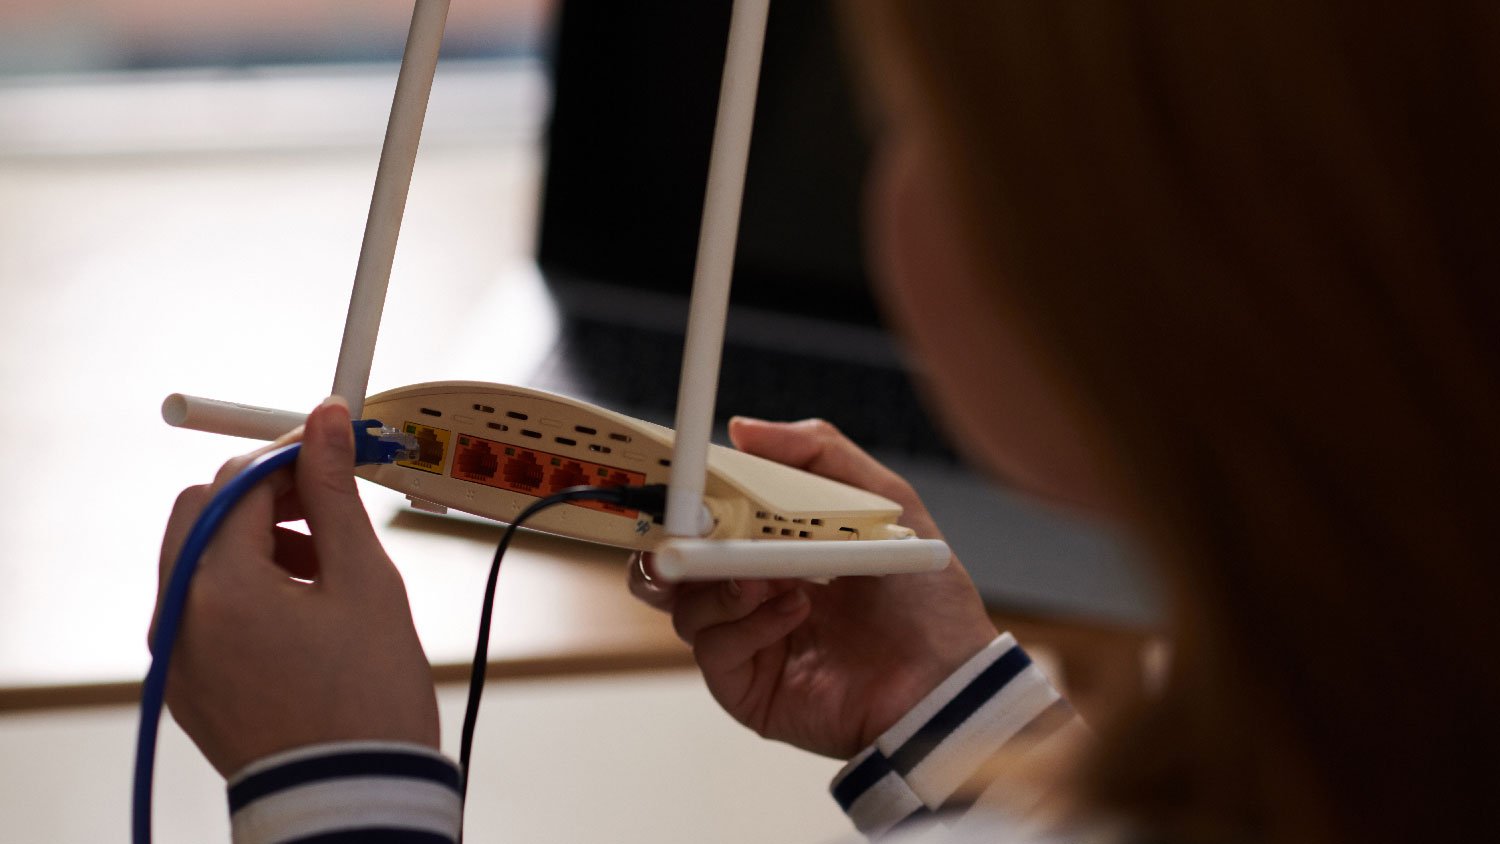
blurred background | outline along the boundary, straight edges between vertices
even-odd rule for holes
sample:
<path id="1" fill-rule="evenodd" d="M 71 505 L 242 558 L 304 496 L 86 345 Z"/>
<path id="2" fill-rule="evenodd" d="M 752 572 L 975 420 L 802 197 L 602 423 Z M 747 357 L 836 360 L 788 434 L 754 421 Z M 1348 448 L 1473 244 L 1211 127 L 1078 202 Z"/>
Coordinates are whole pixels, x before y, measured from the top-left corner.
<path id="1" fill-rule="evenodd" d="M 328 392 L 412 0 L 264 0 L 249 5 L 160 0 L 0 0 L 0 413 L 11 435 L 11 470 L 0 474 L 0 809 L 8 840 L 83 842 L 125 840 L 137 684 L 147 665 L 144 637 L 156 589 L 157 545 L 175 495 L 254 443 L 166 427 L 158 411 L 163 397 L 176 391 L 280 408 L 311 408 Z M 839 763 L 759 740 L 714 705 L 667 622 L 624 591 L 621 553 L 529 534 L 507 555 L 491 644 L 492 678 L 476 751 L 476 787 L 493 797 L 471 805 L 468 841 L 830 841 L 849 832 L 825 788 Z M 374 390 L 443 378 L 522 382 L 543 363 L 559 321 L 534 259 L 550 94 L 546 60 L 560 0 L 455 0 L 434 85 L 370 384 Z M 361 489 L 380 536 L 405 576 L 419 633 L 437 672 L 446 748 L 453 753 L 484 575 L 500 532 L 493 525 L 413 514 L 401 495 L 366 483 Z M 1005 621 L 1067 685 L 1079 706 L 1135 680 L 1139 637 L 1103 641 L 1090 630 L 1008 613 Z M 172 725 L 163 728 L 156 839 L 167 843 L 228 840 L 220 780 Z M 1015 509 L 1003 530 L 1096 553 L 1105 544 Z M 970 559 L 1008 588 L 1023 569 L 1047 576 L 1060 560 L 1028 550 L 1008 560 Z M 1129 608 L 1139 603 L 1131 579 L 1075 580 Z M 639 31 L 653 32 L 663 8 L 698 12 L 698 5 L 641 4 Z M 614 191 L 623 221 L 639 192 Z"/>
<path id="2" fill-rule="evenodd" d="M 156 408 L 170 391 L 218 395 L 262 405 L 309 408 L 327 392 L 383 131 L 412 5 L 411 0 L 267 0 L 247 4 L 181 0 L 0 0 L 0 395 L 0 415 L 32 433 L 32 470 L 0 474 L 0 811 L 9 841 L 125 841 L 137 681 L 147 666 L 144 634 L 155 590 L 156 546 L 174 495 L 253 443 L 166 428 Z M 509 556 L 491 647 L 496 663 L 475 758 L 490 797 L 472 806 L 469 841 L 829 840 L 847 829 L 825 789 L 837 763 L 762 742 L 718 711 L 665 622 L 626 596 L 618 554 L 579 551 L 533 536 Z M 462 371 L 462 361 L 514 349 L 487 328 L 535 279 L 505 272 L 531 255 L 547 83 L 540 62 L 553 3 L 544 0 L 454 2 L 413 186 L 372 388 L 444 377 L 500 377 L 493 372 Z M 446 744 L 454 752 L 462 706 L 459 667 L 472 651 L 481 582 L 498 533 L 488 526 L 415 523 L 400 496 L 366 485 L 363 492 L 384 540 L 404 568 L 421 636 L 439 671 Z M 161 842 L 228 841 L 221 781 L 169 722 L 160 749 L 156 827 Z"/>
<path id="3" fill-rule="evenodd" d="M 379 61 L 399 58 L 409 16 L 409 4 L 344 0 L 263 0 L 247 4 L 203 3 L 186 0 L 71 0 L 65 4 L 37 0 L 8 0 L 0 6 L 0 74 L 72 73 L 193 67 L 240 67 L 282 63 L 322 63 Z M 489 0 L 483 3 L 458 3 L 451 8 L 444 54 L 452 58 L 530 57 L 538 50 L 552 0 Z"/>

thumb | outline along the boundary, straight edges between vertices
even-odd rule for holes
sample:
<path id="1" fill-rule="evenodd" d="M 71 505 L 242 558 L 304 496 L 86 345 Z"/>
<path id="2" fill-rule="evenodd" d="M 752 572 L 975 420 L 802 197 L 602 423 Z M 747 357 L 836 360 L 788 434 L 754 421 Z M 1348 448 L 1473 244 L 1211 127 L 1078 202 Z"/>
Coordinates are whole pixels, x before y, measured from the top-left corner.
<path id="1" fill-rule="evenodd" d="M 784 423 L 735 416 L 729 423 L 730 438 L 740 450 L 875 493 L 899 504 L 905 515 L 902 521 L 926 538 L 940 538 L 941 534 L 916 492 L 907 481 L 863 450 L 829 422 L 818 418 Z"/>
<path id="2" fill-rule="evenodd" d="M 736 416 L 730 423 L 729 431 L 731 439 L 740 450 L 892 498 L 909 497 L 909 488 L 901 478 L 860 448 L 829 422 L 818 418 L 784 423 Z"/>
<path id="3" fill-rule="evenodd" d="M 324 401 L 307 419 L 296 469 L 297 494 L 314 543 L 322 576 L 338 578 L 341 570 L 352 566 L 371 554 L 379 554 L 379 543 L 358 493 L 354 478 L 355 453 L 352 427 L 347 403 L 335 395 Z"/>

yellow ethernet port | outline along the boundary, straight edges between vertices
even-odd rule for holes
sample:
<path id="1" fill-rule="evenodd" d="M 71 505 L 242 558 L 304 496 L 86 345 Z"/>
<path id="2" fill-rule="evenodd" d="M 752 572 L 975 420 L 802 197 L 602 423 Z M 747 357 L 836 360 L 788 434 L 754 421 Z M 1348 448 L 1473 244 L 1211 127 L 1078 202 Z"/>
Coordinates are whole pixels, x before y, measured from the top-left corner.
<path id="1" fill-rule="evenodd" d="M 443 462 L 447 451 L 451 434 L 446 430 L 408 421 L 403 424 L 403 430 L 417 438 L 419 453 L 415 460 L 397 461 L 397 465 L 413 468 L 441 475 Z"/>

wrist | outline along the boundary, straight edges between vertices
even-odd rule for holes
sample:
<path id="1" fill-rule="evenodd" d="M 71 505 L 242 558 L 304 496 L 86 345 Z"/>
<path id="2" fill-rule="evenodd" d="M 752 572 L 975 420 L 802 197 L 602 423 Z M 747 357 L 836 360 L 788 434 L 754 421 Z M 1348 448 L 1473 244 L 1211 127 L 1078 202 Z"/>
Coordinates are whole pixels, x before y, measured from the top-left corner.
<path id="1" fill-rule="evenodd" d="M 855 751 L 868 747 L 947 683 L 967 666 L 1004 638 L 992 625 L 976 625 L 961 636 L 949 636 L 939 641 L 922 640 L 899 677 L 889 686 L 884 698 L 884 706 L 874 705 L 870 709 L 860 731 L 857 745 L 844 754 L 846 758 Z"/>
<path id="2" fill-rule="evenodd" d="M 462 789 L 459 769 L 453 762 L 427 746 L 407 742 L 357 741 L 310 745 L 259 759 L 234 775 L 227 785 L 233 840 L 238 844 L 264 844 L 293 840 L 323 840 L 320 836 L 337 830 L 343 834 L 338 840 L 368 840 L 364 836 L 399 829 L 413 833 L 412 840 L 457 841 L 462 819 Z"/>

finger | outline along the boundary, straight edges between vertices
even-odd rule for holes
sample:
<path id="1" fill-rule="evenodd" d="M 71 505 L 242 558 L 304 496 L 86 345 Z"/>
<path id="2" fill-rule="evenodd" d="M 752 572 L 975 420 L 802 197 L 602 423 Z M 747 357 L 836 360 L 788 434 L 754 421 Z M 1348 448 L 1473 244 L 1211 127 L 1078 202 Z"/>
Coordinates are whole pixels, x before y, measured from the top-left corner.
<path id="1" fill-rule="evenodd" d="M 147 633 L 147 649 L 153 649 L 158 618 L 167 583 L 175 566 L 183 544 L 194 523 L 211 498 L 208 484 L 185 488 L 177 497 L 167 523 L 159 556 L 158 577 L 158 591 Z"/>
<path id="2" fill-rule="evenodd" d="M 160 605 L 165 593 L 165 585 L 176 565 L 187 537 L 204 510 L 215 495 L 254 460 L 263 454 L 301 438 L 302 430 L 300 426 L 278 438 L 275 442 L 227 461 L 218 471 L 212 484 L 192 486 L 182 491 L 175 502 L 164 533 L 158 565 L 159 586 L 156 603 L 148 630 L 148 647 L 154 639 Z M 290 487 L 291 481 L 287 473 L 278 472 L 270 479 L 274 486 Z"/>
<path id="3" fill-rule="evenodd" d="M 184 542 L 193 525 L 211 498 L 210 488 L 207 484 L 185 488 L 177 497 L 165 529 L 159 560 L 159 587 L 164 584 L 169 577 Z"/>
<path id="4" fill-rule="evenodd" d="M 626 574 L 628 587 L 632 595 L 653 608 L 671 613 L 678 593 L 676 584 L 665 581 L 656 575 L 651 554 L 646 552 L 635 552 L 628 558 Z"/>
<path id="5" fill-rule="evenodd" d="M 284 446 L 302 439 L 305 426 L 298 426 L 269 443 L 243 455 L 232 458 L 219 469 L 211 488 L 215 492 L 228 483 L 254 461 L 263 455 L 279 449 Z M 292 487 L 290 477 L 279 478 L 278 493 Z"/>
<path id="6" fill-rule="evenodd" d="M 729 431 L 731 439 L 740 450 L 873 492 L 901 505 L 905 515 L 901 522 L 915 528 L 922 536 L 933 538 L 939 535 L 925 506 L 907 481 L 868 454 L 829 422 L 819 419 L 809 419 L 793 422 L 773 422 L 745 417 L 736 417 L 730 420 Z"/>
<path id="7" fill-rule="evenodd" d="M 282 527 L 277 527 L 273 530 L 274 544 L 274 562 L 289 576 L 304 580 L 316 580 L 318 573 L 318 561 L 314 541 L 309 535 Z"/>
<path id="8" fill-rule="evenodd" d="M 707 628 L 740 620 L 754 612 L 771 594 L 770 586 L 766 581 L 754 580 L 740 581 L 729 580 L 721 582 L 703 583 L 680 589 L 672 615 L 674 629 L 685 643 L 693 645 L 698 634 Z"/>
<path id="9" fill-rule="evenodd" d="M 903 492 L 911 488 L 900 477 L 880 463 L 841 433 L 834 425 L 820 418 L 782 423 L 736 416 L 730 421 L 729 432 L 736 447 L 743 451 L 890 497 L 888 491 Z"/>
<path id="10" fill-rule="evenodd" d="M 288 473 L 279 471 L 250 488 L 234 503 L 210 542 L 200 566 L 200 576 L 245 576 L 260 577 L 268 573 L 265 561 L 273 559 L 275 548 L 275 493 L 273 479 Z"/>
<path id="11" fill-rule="evenodd" d="M 269 533 L 272 492 L 263 485 L 258 485 L 246 493 L 228 513 L 202 553 L 194 574 L 195 590 L 204 588 L 201 584 L 205 577 L 238 578 L 241 573 L 254 570 L 248 563 L 269 556 L 274 545 Z M 148 631 L 148 648 L 153 648 L 161 605 L 168 591 L 166 585 L 181 561 L 182 550 L 192 529 L 216 493 L 209 486 L 196 486 L 183 491 L 179 496 L 165 533 L 159 566 L 159 589 Z M 215 549 L 229 549 L 229 553 L 214 553 Z"/>
<path id="12" fill-rule="evenodd" d="M 344 574 L 350 574 L 371 560 L 386 559 L 359 495 L 354 478 L 355 454 L 352 427 L 347 405 L 340 397 L 331 397 L 308 416 L 295 475 L 297 495 L 315 545 L 320 567 L 320 582 L 326 585 Z"/>
<path id="13" fill-rule="evenodd" d="M 695 659 L 706 676 L 715 676 L 722 682 L 733 679 L 726 675 L 752 669 L 751 661 L 757 653 L 781 641 L 799 627 L 808 617 L 812 602 L 803 588 L 793 588 L 759 605 L 752 613 L 737 621 L 707 628 L 699 632 L 693 645 Z"/>

